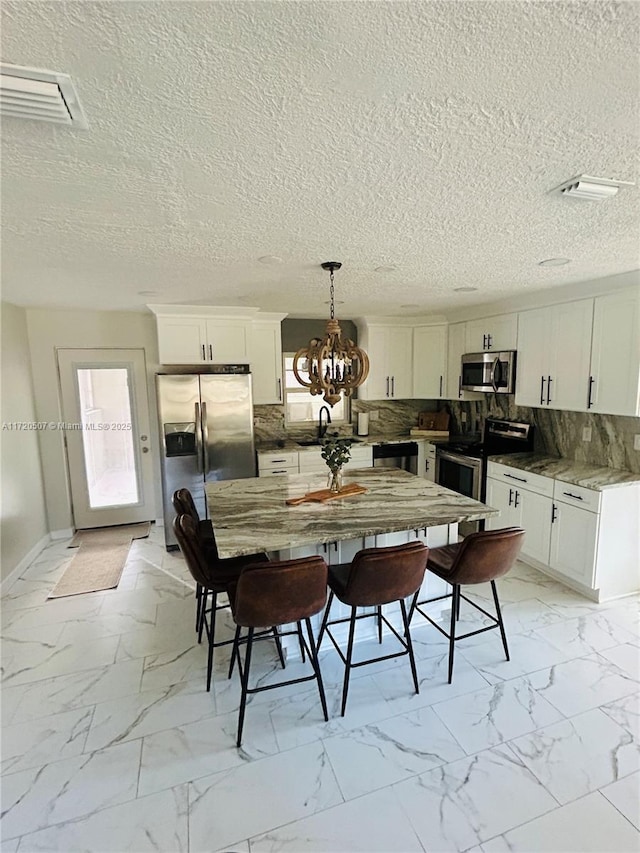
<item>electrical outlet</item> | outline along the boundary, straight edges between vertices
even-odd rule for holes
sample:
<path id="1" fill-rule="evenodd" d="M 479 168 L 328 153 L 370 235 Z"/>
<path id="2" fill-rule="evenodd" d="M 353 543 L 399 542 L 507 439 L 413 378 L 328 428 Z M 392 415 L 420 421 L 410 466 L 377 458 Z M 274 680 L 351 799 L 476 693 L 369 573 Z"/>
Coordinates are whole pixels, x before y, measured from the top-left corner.
<path id="1" fill-rule="evenodd" d="M 590 442 L 592 439 L 592 428 L 588 426 L 583 428 L 582 433 L 582 440 L 585 442 Z"/>
<path id="2" fill-rule="evenodd" d="M 640 450 L 640 434 L 636 434 L 635 436 L 634 434 L 634 450 Z"/>
<path id="3" fill-rule="evenodd" d="M 379 410 L 371 410 L 369 413 L 369 417 L 370 421 L 375 421 L 379 420 Z"/>

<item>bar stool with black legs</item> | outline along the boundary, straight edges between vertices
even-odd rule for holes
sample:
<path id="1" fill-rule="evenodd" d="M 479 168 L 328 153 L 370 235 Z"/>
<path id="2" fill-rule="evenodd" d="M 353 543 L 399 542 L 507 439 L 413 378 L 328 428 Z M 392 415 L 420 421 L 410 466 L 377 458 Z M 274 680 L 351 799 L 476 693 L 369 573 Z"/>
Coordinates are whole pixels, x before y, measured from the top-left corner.
<path id="1" fill-rule="evenodd" d="M 522 547 L 525 531 L 517 527 L 478 532 L 469 535 L 459 543 L 431 549 L 426 569 L 452 585 L 452 592 L 445 595 L 413 602 L 411 607 L 410 622 L 416 610 L 449 640 L 448 683 L 452 681 L 455 641 L 498 628 L 500 631 L 506 659 L 510 660 L 507 642 L 495 581 L 511 569 Z M 492 623 L 480 629 L 456 636 L 455 626 L 459 619 L 461 599 L 472 605 L 490 619 Z M 491 583 L 496 615 L 491 614 L 461 593 L 461 586 L 486 583 Z M 451 610 L 450 629 L 449 634 L 421 608 L 426 604 L 451 597 L 452 605 Z"/>
<path id="2" fill-rule="evenodd" d="M 396 546 L 360 550 L 350 564 L 333 565 L 329 567 L 328 581 L 331 592 L 318 639 L 318 648 L 326 632 L 345 665 L 341 712 L 344 717 L 346 707 L 350 673 L 352 668 L 408 654 L 416 693 L 420 692 L 405 599 L 416 594 L 422 583 L 427 562 L 428 548 L 418 541 Z M 352 663 L 356 620 L 374 617 L 377 621 L 379 642 L 382 641 L 382 623 L 386 625 L 399 641 L 404 651 Z M 382 612 L 382 606 L 394 602 L 399 602 L 403 626 L 401 635 Z M 329 626 L 349 622 L 349 633 L 346 657 L 331 632 Z M 334 597 L 352 608 L 349 617 L 329 621 L 330 610 Z M 357 607 L 376 607 L 375 612 L 357 615 Z"/>
<path id="3" fill-rule="evenodd" d="M 237 626 L 234 653 L 239 665 L 242 688 L 238 722 L 237 747 L 241 746 L 247 696 L 259 692 L 287 685 L 316 680 L 324 719 L 329 720 L 324 690 L 310 618 L 324 608 L 327 595 L 327 565 L 321 557 L 314 556 L 291 560 L 246 566 L 242 571 L 236 585 L 230 591 L 233 616 Z M 310 675 L 271 684 L 249 687 L 249 678 L 253 646 L 255 641 L 267 637 L 263 626 L 296 624 L 296 630 L 279 630 L 280 636 L 295 635 L 306 652 L 313 671 Z M 246 648 L 244 663 L 241 658 L 239 646 L 245 644 Z M 302 621 L 306 625 L 307 637 L 302 634 Z M 241 637 L 242 628 L 247 628 L 247 636 Z"/>
<path id="4" fill-rule="evenodd" d="M 173 526 L 175 535 L 191 575 L 202 590 L 202 599 L 200 611 L 199 642 L 205 629 L 208 641 L 208 657 L 206 689 L 210 692 L 213 664 L 213 650 L 217 647 L 233 644 L 235 639 L 215 641 L 216 614 L 218 610 L 229 607 L 228 603 L 217 605 L 217 596 L 222 593 L 230 595 L 245 566 L 249 564 L 259 564 L 259 560 L 268 565 L 268 558 L 263 554 L 224 559 L 214 559 L 211 550 L 204 548 L 195 522 L 190 515 L 184 514 L 175 518 Z M 285 664 L 279 637 L 276 628 L 271 628 L 283 668 Z M 207 609 L 208 595 L 212 597 L 211 607 Z"/>
<path id="5" fill-rule="evenodd" d="M 215 576 L 226 577 L 237 577 L 243 567 L 251 563 L 264 562 L 268 561 L 267 555 L 263 553 L 257 553 L 231 558 L 219 558 L 215 537 L 215 532 L 211 520 L 200 518 L 191 494 L 188 489 L 182 488 L 175 491 L 172 500 L 177 516 L 184 515 L 190 516 L 196 525 L 197 537 L 201 547 L 204 551 L 205 559 Z M 213 598 L 213 607 L 219 610 L 227 608 L 227 604 L 217 605 L 217 599 L 212 590 L 204 590 L 201 585 L 196 582 L 196 630 L 198 634 L 198 642 L 202 641 L 204 625 L 204 615 L 207 606 L 209 591 Z M 211 619 L 215 626 L 215 612 Z"/>

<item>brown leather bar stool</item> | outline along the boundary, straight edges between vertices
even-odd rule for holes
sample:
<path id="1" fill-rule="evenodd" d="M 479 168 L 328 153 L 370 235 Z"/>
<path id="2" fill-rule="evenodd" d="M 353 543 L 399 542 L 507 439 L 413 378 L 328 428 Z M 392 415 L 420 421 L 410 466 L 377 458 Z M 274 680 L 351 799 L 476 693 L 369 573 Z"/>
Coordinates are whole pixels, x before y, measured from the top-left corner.
<path id="1" fill-rule="evenodd" d="M 431 549 L 426 569 L 452 585 L 452 592 L 438 597 L 412 602 L 410 620 L 416 610 L 436 628 L 449 639 L 449 654 L 448 683 L 453 680 L 454 642 L 499 627 L 507 661 L 510 657 L 496 588 L 495 579 L 505 575 L 512 567 L 522 546 L 525 530 L 516 527 L 470 534 L 460 543 Z M 460 614 L 460 598 L 464 600 L 491 619 L 493 623 L 478 630 L 455 636 L 455 624 Z M 461 594 L 461 585 L 481 584 L 490 581 L 497 615 L 493 616 L 473 601 Z M 450 633 L 446 631 L 421 609 L 423 605 L 446 598 L 452 598 Z"/>
<path id="2" fill-rule="evenodd" d="M 318 639 L 318 648 L 326 631 L 345 665 L 341 713 L 344 717 L 346 707 L 350 672 L 352 668 L 408 654 L 416 693 L 420 692 L 409 626 L 409 620 L 404 599 L 417 593 L 422 583 L 427 562 L 428 548 L 418 541 L 397 546 L 365 549 L 358 552 L 351 563 L 330 566 L 328 580 L 331 592 Z M 353 663 L 352 659 L 356 620 L 372 617 L 378 620 L 379 642 L 383 621 L 400 642 L 404 651 Z M 402 637 L 382 613 L 382 605 L 397 601 L 400 605 L 404 630 Z M 328 626 L 349 622 L 349 633 L 346 658 Z M 334 596 L 343 603 L 351 606 L 350 617 L 329 621 L 329 615 Z M 357 615 L 357 607 L 375 606 L 377 612 Z"/>
<path id="3" fill-rule="evenodd" d="M 227 574 L 233 569 L 237 575 L 243 567 L 251 563 L 264 562 L 269 558 L 263 553 L 256 553 L 234 558 L 219 558 L 213 525 L 210 519 L 200 519 L 190 491 L 184 487 L 175 491 L 172 500 L 174 508 L 178 517 L 184 514 L 190 516 L 196 524 L 199 542 L 205 553 L 205 559 L 212 567 L 214 574 L 219 570 Z M 203 590 L 202 586 L 196 582 L 196 630 L 198 634 L 198 642 L 201 642 L 204 626 L 204 615 L 208 599 L 208 592 Z M 224 604 L 217 607 L 217 609 L 225 609 L 228 605 Z M 217 606 L 217 599 L 214 598 L 213 606 Z M 212 621 L 215 623 L 215 614 Z"/>
<path id="4" fill-rule="evenodd" d="M 230 592 L 233 616 L 237 626 L 234 653 L 238 659 L 242 688 L 238 722 L 237 747 L 241 745 L 247 695 L 287 685 L 316 680 L 325 721 L 329 720 L 324 690 L 310 618 L 324 608 L 327 595 L 327 565 L 321 557 L 313 556 L 292 560 L 247 566 L 242 571 L 236 585 Z M 264 630 L 256 634 L 256 630 L 271 625 L 279 626 L 296 623 L 296 630 L 280 631 L 280 636 L 296 635 L 308 655 L 313 671 L 311 675 L 272 684 L 248 688 L 252 649 L 255 640 L 267 638 Z M 239 651 L 240 644 L 246 644 L 245 660 L 243 665 Z M 306 626 L 308 643 L 302 632 L 302 620 Z M 241 637 L 241 628 L 248 628 L 246 637 Z"/>
<path id="5" fill-rule="evenodd" d="M 215 628 L 217 611 L 226 608 L 227 604 L 217 605 L 217 596 L 221 593 L 232 594 L 231 590 L 237 582 L 244 567 L 249 564 L 257 564 L 261 560 L 268 565 L 268 558 L 263 554 L 224 559 L 214 559 L 210 550 L 204 548 L 196 523 L 191 515 L 183 514 L 174 519 L 174 532 L 192 577 L 201 588 L 202 598 L 200 611 L 199 640 L 201 640 L 203 628 L 207 631 L 208 644 L 207 691 L 210 691 L 213 662 L 213 649 L 217 647 L 234 643 L 233 639 L 215 642 Z M 283 668 L 284 659 L 277 631 L 272 629 Z M 212 597 L 211 609 L 207 610 L 206 604 L 210 593 Z"/>
<path id="6" fill-rule="evenodd" d="M 215 537 L 210 519 L 201 520 L 189 489 L 182 488 L 175 491 L 172 497 L 172 503 L 177 517 L 188 514 L 194 521 L 198 528 L 198 532 L 202 545 L 206 548 L 212 546 L 217 558 L 217 550 L 215 546 Z M 195 629 L 199 634 L 199 641 L 201 641 L 202 633 L 201 624 L 202 586 L 196 582 L 196 620 Z"/>

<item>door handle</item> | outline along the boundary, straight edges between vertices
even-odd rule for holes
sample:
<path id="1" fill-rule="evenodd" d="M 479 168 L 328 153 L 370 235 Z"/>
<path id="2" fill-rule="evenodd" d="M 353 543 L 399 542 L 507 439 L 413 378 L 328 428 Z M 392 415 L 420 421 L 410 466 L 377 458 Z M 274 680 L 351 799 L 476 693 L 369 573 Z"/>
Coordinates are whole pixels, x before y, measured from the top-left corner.
<path id="1" fill-rule="evenodd" d="M 519 504 L 519 493 L 516 489 L 515 491 L 514 508 L 517 508 Z"/>
<path id="2" fill-rule="evenodd" d="M 592 395 L 594 380 L 593 376 L 590 376 L 588 383 L 588 396 L 587 407 L 588 409 L 593 406 Z"/>
<path id="3" fill-rule="evenodd" d="M 463 376 L 459 375 L 458 390 L 458 397 L 461 398 L 462 394 L 462 377 Z"/>
<path id="4" fill-rule="evenodd" d="M 526 478 L 522 478 L 511 474 L 505 473 L 502 475 L 507 478 L 513 479 L 518 481 L 521 482 L 527 483 L 528 482 Z"/>
<path id="5" fill-rule="evenodd" d="M 439 396 L 442 397 L 443 393 L 443 377 L 441 374 L 440 379 L 440 385 Z"/>
<path id="6" fill-rule="evenodd" d="M 277 399 L 282 402 L 282 384 L 281 386 L 282 381 L 279 377 L 277 380 Z"/>
<path id="7" fill-rule="evenodd" d="M 547 401 L 546 399 L 547 404 L 550 404 L 550 400 L 551 400 L 550 396 L 550 392 L 551 384 L 553 380 L 550 376 L 548 376 L 547 381 Z"/>
<path id="8" fill-rule="evenodd" d="M 563 492 L 563 495 L 567 496 L 573 499 L 576 499 L 581 501 L 585 499 L 582 496 L 576 495 L 572 493 L 568 492 L 564 491 L 566 492 Z"/>
<path id="9" fill-rule="evenodd" d="M 552 512 L 551 523 L 555 523 L 556 520 L 558 515 L 558 510 L 556 505 L 552 503 Z"/>
<path id="10" fill-rule="evenodd" d="M 389 397 L 389 390 L 390 386 L 389 377 L 388 375 L 386 378 L 386 396 Z"/>
<path id="11" fill-rule="evenodd" d="M 195 402 L 195 426 L 196 448 L 196 464 L 198 473 L 202 473 L 203 470 L 202 465 L 202 435 L 201 431 L 200 408 L 199 404 Z"/>
<path id="12" fill-rule="evenodd" d="M 213 355 L 212 348 L 212 344 L 209 344 L 209 357 L 212 362 L 213 360 Z"/>
<path id="13" fill-rule="evenodd" d="M 491 371 L 491 383 L 495 394 L 498 392 L 498 388 L 497 384 L 496 375 L 499 363 L 499 357 L 497 356 L 493 361 Z"/>
<path id="14" fill-rule="evenodd" d="M 487 336 L 485 333 L 483 336 L 483 350 L 487 349 Z"/>
<path id="15" fill-rule="evenodd" d="M 395 397 L 395 376 L 391 376 L 391 397 Z"/>
<path id="16" fill-rule="evenodd" d="M 489 351 L 492 347 L 492 336 L 493 335 L 489 334 L 487 336 L 487 349 L 489 349 Z"/>
<path id="17" fill-rule="evenodd" d="M 208 436 L 207 411 L 206 402 L 203 402 L 201 408 L 202 433 L 203 437 L 203 445 L 204 451 L 203 455 L 204 459 L 204 471 L 205 477 L 210 471 L 209 459 Z"/>
<path id="18" fill-rule="evenodd" d="M 512 505 L 513 493 L 513 489 L 510 489 L 509 492 L 509 500 L 508 505 L 510 506 Z"/>
<path id="19" fill-rule="evenodd" d="M 543 375 L 541 378 L 540 403 L 540 405 L 544 405 L 544 389 L 545 379 Z"/>
<path id="20" fill-rule="evenodd" d="M 203 361 L 206 360 L 205 344 L 202 344 L 202 357 Z"/>

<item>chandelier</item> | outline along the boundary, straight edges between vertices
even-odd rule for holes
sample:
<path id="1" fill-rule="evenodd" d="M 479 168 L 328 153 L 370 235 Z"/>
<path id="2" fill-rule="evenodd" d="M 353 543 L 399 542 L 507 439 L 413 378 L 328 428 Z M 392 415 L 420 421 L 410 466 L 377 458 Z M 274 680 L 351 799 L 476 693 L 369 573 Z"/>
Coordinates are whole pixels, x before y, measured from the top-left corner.
<path id="1" fill-rule="evenodd" d="M 307 346 L 298 350 L 293 358 L 293 371 L 297 381 L 303 386 L 309 388 L 311 395 L 322 395 L 326 403 L 333 407 L 340 399 L 341 392 L 347 397 L 366 380 L 369 370 L 369 360 L 365 351 L 361 349 L 350 339 L 343 339 L 340 325 L 335 318 L 334 299 L 334 271 L 341 268 L 341 262 L 330 261 L 321 264 L 322 268 L 330 271 L 330 318 L 327 323 L 324 339 L 313 338 Z"/>

